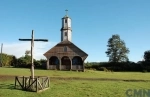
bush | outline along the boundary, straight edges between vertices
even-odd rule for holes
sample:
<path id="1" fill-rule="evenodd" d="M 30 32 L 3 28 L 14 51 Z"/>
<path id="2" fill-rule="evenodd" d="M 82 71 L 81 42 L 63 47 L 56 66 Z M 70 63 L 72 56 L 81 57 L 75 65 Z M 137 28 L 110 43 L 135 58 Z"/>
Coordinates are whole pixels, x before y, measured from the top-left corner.
<path id="1" fill-rule="evenodd" d="M 88 69 L 93 69 L 103 71 L 107 71 L 105 72 L 112 71 L 139 71 L 143 72 L 143 69 L 145 72 L 145 69 L 148 73 L 150 70 L 150 64 L 149 66 L 150 62 L 140 62 L 136 63 L 132 62 L 128 61 L 130 62 L 105 62 L 95 63 L 97 62 L 93 63 L 95 62 L 88 63 L 90 62 L 86 63 L 85 64 L 85 68 Z"/>

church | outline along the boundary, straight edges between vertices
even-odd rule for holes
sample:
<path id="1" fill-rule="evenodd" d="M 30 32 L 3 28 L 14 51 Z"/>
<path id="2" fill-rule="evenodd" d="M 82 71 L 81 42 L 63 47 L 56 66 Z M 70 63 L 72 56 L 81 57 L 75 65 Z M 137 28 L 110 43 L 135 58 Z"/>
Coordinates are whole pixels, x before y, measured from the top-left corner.
<path id="1" fill-rule="evenodd" d="M 84 71 L 84 60 L 87 58 L 88 54 L 86 53 L 74 44 L 71 42 L 72 38 L 71 20 L 71 19 L 67 14 L 66 12 L 66 14 L 62 19 L 62 27 L 60 31 L 61 31 L 61 42 L 60 42 L 53 47 L 45 53 L 44 54 L 45 57 L 47 58 L 46 69 L 55 70 L 75 70 Z"/>

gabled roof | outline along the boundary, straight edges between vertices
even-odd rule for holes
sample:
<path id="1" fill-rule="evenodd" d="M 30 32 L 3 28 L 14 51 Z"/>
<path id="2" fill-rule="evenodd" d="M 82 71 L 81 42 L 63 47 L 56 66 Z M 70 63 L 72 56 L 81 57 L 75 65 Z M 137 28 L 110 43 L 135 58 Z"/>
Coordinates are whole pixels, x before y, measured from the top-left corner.
<path id="1" fill-rule="evenodd" d="M 88 54 L 86 53 L 74 44 L 72 42 L 68 41 L 61 41 L 61 42 L 57 44 L 45 53 L 43 55 L 45 56 L 53 50 L 51 49 L 53 49 L 60 46 L 69 46 L 70 45 L 74 47 L 80 51 L 81 52 L 83 52 L 81 53 L 85 55 L 83 56 L 88 56 Z"/>

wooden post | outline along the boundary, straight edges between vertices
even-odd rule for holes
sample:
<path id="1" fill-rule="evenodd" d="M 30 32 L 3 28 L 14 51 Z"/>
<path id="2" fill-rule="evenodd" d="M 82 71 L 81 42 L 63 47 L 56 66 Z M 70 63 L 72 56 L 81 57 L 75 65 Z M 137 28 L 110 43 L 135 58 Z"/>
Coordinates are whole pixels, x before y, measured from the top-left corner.
<path id="1" fill-rule="evenodd" d="M 70 70 L 72 70 L 72 58 L 71 61 L 71 65 Z"/>
<path id="2" fill-rule="evenodd" d="M 26 77 L 25 80 L 25 85 L 24 89 L 26 90 L 28 82 L 27 84 L 27 81 L 28 77 Z"/>
<path id="3" fill-rule="evenodd" d="M 50 78 L 48 78 L 48 88 L 50 85 Z"/>
<path id="4" fill-rule="evenodd" d="M 17 81 L 17 77 L 15 77 L 15 88 L 16 90 Z"/>
<path id="5" fill-rule="evenodd" d="M 44 86 L 45 82 L 44 81 L 44 77 L 42 77 L 42 79 L 40 80 L 42 80 L 41 84 L 44 89 L 45 87 Z"/>
<path id="6" fill-rule="evenodd" d="M 30 75 L 29 80 L 29 87 L 31 82 L 32 83 L 31 81 L 32 79 Z"/>
<path id="7" fill-rule="evenodd" d="M 0 62 L 0 67 L 2 67 L 2 55 L 3 43 L 1 45 L 1 51 Z"/>
<path id="8" fill-rule="evenodd" d="M 82 71 L 84 72 L 85 71 L 84 62 L 83 60 L 82 65 L 83 65 L 82 69 L 83 67 Z"/>
<path id="9" fill-rule="evenodd" d="M 36 78 L 36 91 L 37 93 L 39 89 L 38 88 L 38 78 Z"/>
<path id="10" fill-rule="evenodd" d="M 33 37 L 34 33 L 32 29 L 32 34 L 31 38 L 32 36 L 31 45 L 31 78 L 34 79 L 34 69 L 33 56 L 33 51 L 34 43 L 33 45 L 34 41 L 34 35 Z"/>
<path id="11" fill-rule="evenodd" d="M 24 84 L 25 78 L 24 80 L 25 77 L 23 75 L 22 84 L 23 88 L 24 88 Z"/>
<path id="12" fill-rule="evenodd" d="M 46 68 L 48 71 L 49 67 L 49 58 L 47 58 Z"/>
<path id="13" fill-rule="evenodd" d="M 61 58 L 59 58 L 59 70 L 61 70 Z"/>

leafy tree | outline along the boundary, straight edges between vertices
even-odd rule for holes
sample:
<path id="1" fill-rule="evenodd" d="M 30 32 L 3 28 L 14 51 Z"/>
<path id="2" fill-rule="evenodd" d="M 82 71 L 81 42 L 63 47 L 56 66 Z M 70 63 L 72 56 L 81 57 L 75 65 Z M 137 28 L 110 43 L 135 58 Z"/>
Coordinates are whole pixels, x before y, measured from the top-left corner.
<path id="1" fill-rule="evenodd" d="M 11 58 L 10 62 L 11 60 L 11 64 L 9 65 L 16 67 L 17 63 L 17 59 L 15 55 L 14 57 L 12 54 Z"/>
<path id="2" fill-rule="evenodd" d="M 145 61 L 150 61 L 150 50 L 144 52 L 144 57 Z"/>
<path id="3" fill-rule="evenodd" d="M 2 60 L 1 58 L 2 64 L 2 66 L 14 66 L 16 64 L 16 60 L 17 60 L 15 56 L 6 54 L 4 53 L 2 53 L 2 58 L 1 56 Z"/>
<path id="4" fill-rule="evenodd" d="M 27 55 L 23 56 L 19 58 L 18 59 L 18 66 L 21 67 L 30 67 L 31 65 L 31 56 L 30 55 Z"/>
<path id="5" fill-rule="evenodd" d="M 116 34 L 117 35 L 113 35 L 111 36 L 113 37 L 109 38 L 107 47 L 108 47 L 107 51 L 105 52 L 109 58 L 109 62 L 123 62 L 128 61 L 128 56 L 127 55 L 129 52 L 129 50 L 126 46 L 124 41 L 120 39 L 120 36 Z"/>
<path id="6" fill-rule="evenodd" d="M 25 56 L 23 56 L 19 58 L 18 59 L 18 67 L 22 67 L 29 68 L 31 67 L 31 56 L 29 55 L 30 53 L 30 51 L 25 51 Z M 45 65 L 47 61 L 45 59 L 35 60 L 34 58 L 34 67 L 37 68 L 42 68 L 42 66 L 44 63 Z"/>
<path id="7" fill-rule="evenodd" d="M 26 50 L 25 53 L 25 55 L 27 55 L 31 54 L 31 51 L 30 50 Z"/>

